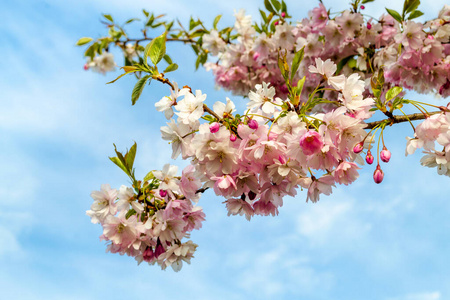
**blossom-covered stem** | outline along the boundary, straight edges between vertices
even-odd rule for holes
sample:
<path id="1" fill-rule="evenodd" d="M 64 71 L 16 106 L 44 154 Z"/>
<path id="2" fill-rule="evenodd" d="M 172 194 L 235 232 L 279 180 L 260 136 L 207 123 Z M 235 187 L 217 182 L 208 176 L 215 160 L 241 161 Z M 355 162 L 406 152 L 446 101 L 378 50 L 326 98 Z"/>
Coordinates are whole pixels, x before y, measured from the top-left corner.
<path id="1" fill-rule="evenodd" d="M 188 133 L 181 137 L 183 139 L 190 135 L 195 133 L 199 131 L 197 130 L 193 130 L 195 131 L 192 131 Z"/>
<path id="2" fill-rule="evenodd" d="M 310 123 L 307 118 L 307 117 L 311 117 L 307 115 L 304 115 L 303 118 L 304 122 L 308 124 L 308 127 L 312 126 L 314 128 L 318 131 L 319 131 L 319 129 L 314 123 Z M 314 119 L 316 119 L 315 117 Z"/>
<path id="3" fill-rule="evenodd" d="M 194 39 L 188 38 L 167 38 L 166 41 L 177 41 L 185 43 L 195 43 Z M 150 38 L 134 39 L 130 39 L 128 37 L 125 41 L 121 41 L 124 45 L 129 42 L 134 42 L 138 43 L 146 41 L 151 41 L 155 38 Z"/>
<path id="4" fill-rule="evenodd" d="M 427 117 L 427 116 L 421 113 L 414 113 L 416 114 L 412 114 L 403 116 L 398 116 L 394 115 L 393 118 L 376 121 L 367 123 L 367 127 L 364 129 L 372 129 L 376 126 L 391 119 L 392 123 L 400 123 L 408 121 L 420 120 L 428 118 Z M 434 115 L 442 112 L 440 111 L 434 111 L 436 112 L 432 112 L 428 113 L 428 116 Z"/>
<path id="5" fill-rule="evenodd" d="M 386 125 L 381 125 L 380 128 L 381 128 L 381 132 L 379 136 L 377 148 L 377 165 L 379 165 L 379 161 L 380 153 L 379 149 L 380 145 L 380 140 L 382 136 L 382 131 L 383 133 L 384 127 Z"/>
<path id="6" fill-rule="evenodd" d="M 310 115 L 305 115 L 305 117 L 310 118 L 311 118 L 320 122 L 321 123 L 323 123 L 323 120 L 320 119 L 312 116 Z"/>
<path id="7" fill-rule="evenodd" d="M 342 103 L 338 101 L 333 101 L 323 98 L 315 98 L 320 101 L 317 102 L 318 104 L 323 103 L 327 103 L 334 104 L 338 106 L 342 106 Z"/>
<path id="8" fill-rule="evenodd" d="M 369 143 L 369 148 L 373 140 L 376 135 L 377 131 L 381 128 L 381 126 L 377 126 L 375 131 L 373 135 L 371 135 Z M 370 131 L 369 133 L 366 137 L 366 139 L 368 135 L 369 137 Z"/>
<path id="9" fill-rule="evenodd" d="M 274 122 L 274 119 L 272 118 L 257 114 L 247 114 L 251 116 L 255 116 L 263 118 L 268 120 Z"/>
<path id="10" fill-rule="evenodd" d="M 325 91 L 327 90 L 332 91 L 338 91 L 336 89 L 332 88 L 320 88 L 322 89 L 318 89 L 314 92 Z"/>
<path id="11" fill-rule="evenodd" d="M 370 19 L 375 20 L 373 21 L 379 22 L 379 19 L 376 18 L 372 16 L 367 14 L 363 14 L 360 12 L 361 15 L 364 16 L 368 17 Z"/>
<path id="12" fill-rule="evenodd" d="M 381 138 L 383 146 L 383 149 L 385 147 L 384 138 L 384 129 L 386 128 L 383 127 L 380 133 Z"/>
<path id="13" fill-rule="evenodd" d="M 407 100 L 411 103 L 414 103 L 424 105 L 426 105 L 440 109 L 443 107 L 431 104 L 418 101 L 412 100 Z"/>
<path id="14" fill-rule="evenodd" d="M 267 136 L 268 137 L 270 136 L 270 132 L 271 132 L 273 126 L 281 116 L 281 113 L 271 124 L 268 131 Z"/>
<path id="15" fill-rule="evenodd" d="M 369 148 L 370 150 L 370 145 L 373 139 L 373 138 L 378 130 L 381 123 L 377 125 L 372 128 L 371 129 L 367 134 L 363 141 L 365 141 L 367 137 L 371 134 L 371 133 L 375 128 L 375 133 L 372 135 L 371 136 L 369 144 Z"/>

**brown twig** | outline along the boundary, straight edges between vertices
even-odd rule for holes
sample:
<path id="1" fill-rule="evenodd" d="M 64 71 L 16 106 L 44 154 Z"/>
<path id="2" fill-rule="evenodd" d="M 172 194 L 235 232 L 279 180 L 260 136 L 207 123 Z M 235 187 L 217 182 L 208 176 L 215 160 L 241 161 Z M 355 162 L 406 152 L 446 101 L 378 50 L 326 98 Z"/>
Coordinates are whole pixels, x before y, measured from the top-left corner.
<path id="1" fill-rule="evenodd" d="M 215 117 L 220 123 L 221 119 L 213 110 L 212 110 L 205 104 L 203 104 L 203 109 L 211 115 Z"/>
<path id="2" fill-rule="evenodd" d="M 158 81 L 162 82 L 164 84 L 168 84 L 171 88 L 174 92 L 175 91 L 175 87 L 174 86 L 169 80 L 169 79 L 163 77 L 162 74 L 159 74 L 159 76 L 152 77 L 152 78 L 157 80 Z"/>
<path id="3" fill-rule="evenodd" d="M 367 122 L 367 127 L 364 129 L 371 129 L 378 125 L 379 124 L 387 121 L 391 121 L 391 125 L 395 123 L 400 123 L 409 121 L 420 120 L 427 118 L 427 116 L 421 113 L 414 113 L 416 114 L 412 114 L 403 116 L 396 116 L 394 115 L 388 119 L 381 120 L 368 123 Z M 435 114 L 442 113 L 442 111 L 434 111 L 436 112 L 432 112 L 428 113 L 428 117 Z"/>

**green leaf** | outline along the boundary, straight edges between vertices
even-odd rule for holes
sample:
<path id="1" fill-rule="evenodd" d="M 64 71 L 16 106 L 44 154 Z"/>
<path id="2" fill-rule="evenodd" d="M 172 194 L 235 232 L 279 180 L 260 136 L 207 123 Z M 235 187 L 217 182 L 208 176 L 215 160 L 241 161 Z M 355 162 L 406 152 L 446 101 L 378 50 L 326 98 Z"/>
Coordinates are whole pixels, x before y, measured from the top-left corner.
<path id="1" fill-rule="evenodd" d="M 152 40 L 149 50 L 147 54 L 148 55 L 155 66 L 159 63 L 164 56 L 166 51 L 165 38 L 166 40 L 165 34 L 162 35 Z"/>
<path id="2" fill-rule="evenodd" d="M 297 93 L 295 93 L 299 96 L 301 96 L 301 95 L 303 88 L 306 78 L 304 75 L 303 78 L 298 81 L 297 84 Z"/>
<path id="3" fill-rule="evenodd" d="M 175 63 L 173 63 L 169 65 L 164 71 L 164 73 L 170 72 L 174 71 L 178 69 L 178 65 Z"/>
<path id="4" fill-rule="evenodd" d="M 153 171 L 148 172 L 147 174 L 143 179 L 144 182 L 148 181 L 154 178 Z"/>
<path id="5" fill-rule="evenodd" d="M 149 12 L 144 9 L 143 8 L 143 12 L 146 17 L 150 16 L 149 15 Z"/>
<path id="6" fill-rule="evenodd" d="M 136 141 L 127 153 L 126 153 L 124 158 L 125 158 L 126 163 L 128 170 L 132 170 L 136 154 L 137 146 Z"/>
<path id="7" fill-rule="evenodd" d="M 396 20 L 400 23 L 402 22 L 402 17 L 397 11 L 390 9 L 386 8 L 386 11 Z"/>
<path id="8" fill-rule="evenodd" d="M 132 18 L 132 19 L 127 20 L 125 24 L 129 24 L 135 21 L 139 21 L 141 19 L 136 18 Z"/>
<path id="9" fill-rule="evenodd" d="M 115 22 L 114 21 L 111 15 L 107 14 L 103 14 L 103 17 L 111 22 Z"/>
<path id="10" fill-rule="evenodd" d="M 133 208 L 131 209 L 127 212 L 125 216 L 126 218 L 127 219 L 131 217 L 131 216 L 136 214 L 137 213 Z"/>
<path id="11" fill-rule="evenodd" d="M 335 73 L 337 75 L 338 75 L 346 64 L 352 59 L 354 55 L 349 55 L 351 56 L 348 56 L 342 59 L 337 65 L 337 69 Z"/>
<path id="12" fill-rule="evenodd" d="M 373 93 L 376 98 L 379 98 L 381 95 L 381 90 L 377 88 L 372 88 Z"/>
<path id="13" fill-rule="evenodd" d="M 266 9 L 270 12 L 275 13 L 275 12 L 269 0 L 264 0 L 264 4 Z"/>
<path id="14" fill-rule="evenodd" d="M 203 65 L 206 61 L 208 56 L 206 53 L 201 53 L 197 58 L 195 65 L 197 70 L 199 66 L 201 65 L 199 64 Z"/>
<path id="15" fill-rule="evenodd" d="M 217 29 L 217 25 L 220 20 L 222 16 L 223 15 L 220 15 L 216 16 L 216 17 L 213 22 L 213 28 L 216 29 Z"/>
<path id="16" fill-rule="evenodd" d="M 375 111 L 379 109 L 377 108 L 373 108 L 369 109 L 369 111 Z"/>
<path id="17" fill-rule="evenodd" d="M 414 11 L 418 8 L 420 4 L 420 0 L 406 0 L 404 3 L 404 7 L 403 12 L 405 16 L 406 14 Z"/>
<path id="18" fill-rule="evenodd" d="M 77 46 L 81 46 L 86 44 L 92 41 L 93 39 L 89 37 L 83 37 L 79 39 L 76 44 Z"/>
<path id="19" fill-rule="evenodd" d="M 360 3 L 364 4 L 369 3 L 374 1 L 376 0 L 364 0 Z"/>
<path id="20" fill-rule="evenodd" d="M 276 11 L 279 11 L 281 7 L 281 5 L 279 1 L 275 0 L 271 0 L 272 4 Z"/>
<path id="21" fill-rule="evenodd" d="M 126 174 L 130 174 L 129 173 L 126 167 L 121 161 L 118 157 L 109 157 L 109 159 L 125 172 Z"/>
<path id="22" fill-rule="evenodd" d="M 257 33 L 262 33 L 262 30 L 256 22 L 253 26 Z"/>
<path id="23" fill-rule="evenodd" d="M 115 82 L 122 77 L 128 74 L 129 74 L 133 73 L 137 71 L 137 68 L 136 70 L 130 71 L 122 74 L 115 79 L 111 81 L 106 83 L 106 84 L 110 84 Z"/>
<path id="24" fill-rule="evenodd" d="M 163 59 L 164 57 L 164 59 L 169 65 L 173 63 L 172 60 L 169 55 L 165 54 L 167 55 L 164 55 Z"/>
<path id="25" fill-rule="evenodd" d="M 295 55 L 293 59 L 291 71 L 291 81 L 292 81 L 297 71 L 304 56 L 304 48 L 306 47 L 302 47 Z"/>
<path id="26" fill-rule="evenodd" d="M 174 21 L 171 22 L 165 25 L 166 30 L 164 31 L 169 32 L 173 26 L 174 22 Z"/>
<path id="27" fill-rule="evenodd" d="M 136 103 L 140 96 L 148 79 L 152 76 L 151 75 L 147 75 L 143 77 L 138 81 L 133 89 L 132 94 L 132 105 L 134 105 Z"/>
<path id="28" fill-rule="evenodd" d="M 357 63 L 356 58 L 355 60 L 353 56 L 348 62 L 349 63 L 347 63 L 349 67 L 353 69 L 354 68 L 356 68 L 356 61 Z"/>
<path id="29" fill-rule="evenodd" d="M 263 19 L 264 23 L 267 23 L 268 20 L 266 15 L 264 11 L 260 9 L 259 9 L 261 16 Z"/>
<path id="30" fill-rule="evenodd" d="M 217 120 L 212 116 L 210 115 L 206 115 L 202 117 L 203 119 L 209 122 L 213 122 Z"/>
<path id="31" fill-rule="evenodd" d="M 285 80 L 286 82 L 288 77 L 287 70 L 285 68 L 283 59 L 281 58 L 283 57 L 278 57 L 278 66 L 280 71 L 282 75 Z"/>
<path id="32" fill-rule="evenodd" d="M 199 21 L 196 21 L 191 17 L 189 26 L 189 30 L 192 30 L 201 23 L 197 22 Z"/>
<path id="33" fill-rule="evenodd" d="M 148 26 L 152 26 L 153 23 L 155 19 L 153 14 L 152 14 L 147 22 L 145 26 L 148 27 Z"/>
<path id="34" fill-rule="evenodd" d="M 388 101 L 394 98 L 400 93 L 404 90 L 403 89 L 402 87 L 395 86 L 388 90 L 385 96 L 386 100 Z"/>
<path id="35" fill-rule="evenodd" d="M 281 7 L 281 11 L 286 13 L 287 15 L 287 7 L 285 2 L 284 1 L 284 0 L 281 2 L 282 9 Z"/>
<path id="36" fill-rule="evenodd" d="M 416 10 L 412 12 L 407 19 L 407 20 L 411 20 L 419 17 L 423 15 L 424 13 L 418 10 Z"/>
<path id="37" fill-rule="evenodd" d="M 84 55 L 87 57 L 90 57 L 91 59 L 91 61 L 94 57 L 99 45 L 98 43 L 93 43 L 92 45 L 88 47 L 89 48 L 85 51 Z"/>

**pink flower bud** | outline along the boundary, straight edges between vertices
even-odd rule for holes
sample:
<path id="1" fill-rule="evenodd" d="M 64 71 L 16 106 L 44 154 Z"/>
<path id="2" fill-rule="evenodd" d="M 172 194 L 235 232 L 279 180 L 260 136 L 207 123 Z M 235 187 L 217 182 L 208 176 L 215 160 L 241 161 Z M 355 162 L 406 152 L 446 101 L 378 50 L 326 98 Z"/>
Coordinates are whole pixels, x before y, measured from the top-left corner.
<path id="1" fill-rule="evenodd" d="M 364 7 L 366 6 L 362 5 L 359 7 L 363 10 L 366 8 Z"/>
<path id="2" fill-rule="evenodd" d="M 372 27 L 373 26 L 369 23 L 367 23 L 367 28 L 369 31 Z"/>
<path id="3" fill-rule="evenodd" d="M 357 154 L 361 152 L 363 150 L 364 146 L 364 142 L 363 141 L 359 143 L 354 146 L 353 151 L 353 152 Z"/>
<path id="4" fill-rule="evenodd" d="M 157 246 L 154 253 L 154 254 L 157 259 L 161 254 L 163 254 L 165 252 L 164 247 L 162 245 L 159 241 L 159 238 L 158 240 Z"/>
<path id="5" fill-rule="evenodd" d="M 282 12 L 281 15 L 282 18 L 285 18 L 286 14 L 285 12 Z"/>
<path id="6" fill-rule="evenodd" d="M 285 165 L 287 161 L 286 160 L 284 157 L 285 156 L 280 155 L 278 159 L 280 163 L 284 165 L 284 163 Z"/>
<path id="7" fill-rule="evenodd" d="M 154 253 L 151 247 L 147 247 L 147 248 L 143 253 L 143 260 L 147 262 L 150 262 L 155 258 Z"/>
<path id="8" fill-rule="evenodd" d="M 237 137 L 236 135 L 232 134 L 230 136 L 230 141 L 232 142 L 236 141 Z"/>
<path id="9" fill-rule="evenodd" d="M 430 35 L 429 34 L 427 38 L 431 40 L 435 39 L 434 38 L 434 36 Z"/>
<path id="10" fill-rule="evenodd" d="M 211 133 L 215 133 L 218 132 L 220 128 L 220 124 L 217 122 L 213 122 L 215 123 L 210 124 L 209 128 Z"/>
<path id="11" fill-rule="evenodd" d="M 375 171 L 374 172 L 373 176 L 374 182 L 378 184 L 382 182 L 384 177 L 384 174 L 380 167 L 380 165 L 377 165 L 377 167 Z"/>
<path id="12" fill-rule="evenodd" d="M 274 24 L 276 27 L 279 23 L 279 21 L 276 21 Z"/>
<path id="13" fill-rule="evenodd" d="M 383 147 L 383 149 L 380 154 L 380 157 L 382 161 L 386 163 L 389 162 L 389 161 L 391 157 L 391 152 L 385 147 Z"/>
<path id="14" fill-rule="evenodd" d="M 250 119 L 247 124 L 248 124 L 248 126 L 252 129 L 256 130 L 259 126 L 258 122 L 256 120 Z"/>
<path id="15" fill-rule="evenodd" d="M 311 130 L 310 130 L 300 138 L 299 144 L 302 149 L 304 154 L 307 155 L 311 155 L 316 153 L 321 150 L 324 144 L 322 139 L 319 133 L 315 131 Z"/>
<path id="16" fill-rule="evenodd" d="M 370 150 L 368 150 L 367 154 L 365 159 L 368 164 L 372 164 L 374 162 L 374 158 L 373 155 L 372 155 Z"/>
<path id="17" fill-rule="evenodd" d="M 83 68 L 84 68 L 85 72 L 86 71 L 89 69 L 89 65 L 86 63 Z"/>
<path id="18" fill-rule="evenodd" d="M 165 190 L 159 190 L 159 195 L 162 197 L 166 197 L 167 193 L 167 191 Z"/>
<path id="19" fill-rule="evenodd" d="M 254 52 L 253 59 L 255 62 L 259 57 L 260 55 L 257 51 L 255 54 Z"/>

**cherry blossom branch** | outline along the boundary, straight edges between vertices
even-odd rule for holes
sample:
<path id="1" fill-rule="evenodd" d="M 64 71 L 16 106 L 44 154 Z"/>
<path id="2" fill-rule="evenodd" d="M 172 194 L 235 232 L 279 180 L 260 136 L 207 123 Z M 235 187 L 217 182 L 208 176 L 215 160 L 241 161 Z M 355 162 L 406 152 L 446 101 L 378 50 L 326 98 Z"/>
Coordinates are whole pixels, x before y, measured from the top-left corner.
<path id="1" fill-rule="evenodd" d="M 146 41 L 151 41 L 155 38 L 147 38 L 135 39 L 131 39 L 128 38 L 124 41 L 120 41 L 118 42 L 124 45 L 129 42 L 133 42 L 138 43 Z M 180 38 L 167 38 L 166 41 L 176 41 L 185 43 L 195 43 L 196 41 L 190 38 L 184 38 L 186 39 Z"/>
<path id="2" fill-rule="evenodd" d="M 395 123 L 400 123 L 410 121 L 421 120 L 427 118 L 427 116 L 421 113 L 414 113 L 416 114 L 412 114 L 403 116 L 399 116 L 393 115 L 388 119 L 381 120 L 368 123 L 367 122 L 367 127 L 364 129 L 371 129 L 380 124 L 387 121 L 391 121 L 391 125 Z M 432 112 L 428 113 L 428 116 L 434 115 L 443 112 L 441 111 L 434 111 L 436 112 Z"/>

